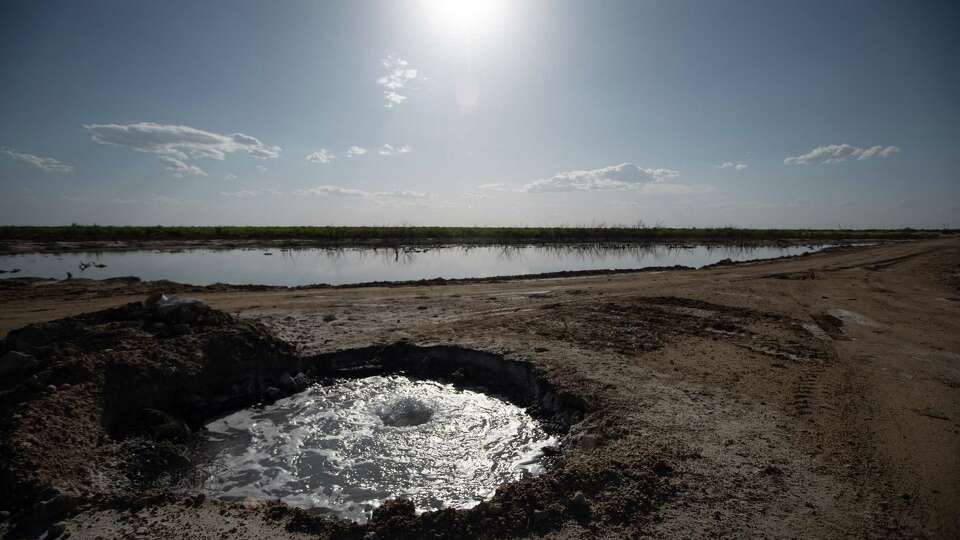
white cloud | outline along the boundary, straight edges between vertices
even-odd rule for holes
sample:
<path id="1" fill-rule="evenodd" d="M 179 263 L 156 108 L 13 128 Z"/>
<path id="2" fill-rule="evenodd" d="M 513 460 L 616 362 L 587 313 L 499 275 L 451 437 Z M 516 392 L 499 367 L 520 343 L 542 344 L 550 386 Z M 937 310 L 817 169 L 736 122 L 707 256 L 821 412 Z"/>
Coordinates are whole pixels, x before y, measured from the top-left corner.
<path id="1" fill-rule="evenodd" d="M 729 169 L 731 168 L 739 171 L 748 168 L 748 164 L 729 162 L 725 162 L 718 166 L 718 167 L 722 169 Z"/>
<path id="2" fill-rule="evenodd" d="M 388 54 L 381 62 L 386 71 L 385 75 L 377 79 L 377 83 L 383 87 L 384 107 L 390 109 L 405 102 L 408 97 L 400 93 L 404 90 L 408 83 L 416 79 L 418 75 L 418 70 L 409 66 L 408 61 L 396 55 Z"/>
<path id="3" fill-rule="evenodd" d="M 522 191 L 533 193 L 556 192 L 583 191 L 634 190 L 646 185 L 659 182 L 680 176 L 678 171 L 669 169 L 657 169 L 641 168 L 631 162 L 590 170 L 579 170 L 562 172 L 550 178 L 538 180 L 523 186 Z"/>
<path id="4" fill-rule="evenodd" d="M 230 181 L 236 180 L 238 179 L 238 175 L 230 173 L 224 176 L 224 179 Z"/>
<path id="5" fill-rule="evenodd" d="M 355 156 L 364 155 L 369 151 L 365 148 L 353 145 L 347 150 L 348 158 Z"/>
<path id="6" fill-rule="evenodd" d="M 66 173 L 71 173 L 74 167 L 63 163 L 56 159 L 47 157 L 42 157 L 31 154 L 18 152 L 9 149 L 3 148 L 0 152 L 16 161 L 23 162 L 49 172 Z"/>
<path id="7" fill-rule="evenodd" d="M 321 164 L 327 164 L 331 162 L 336 156 L 325 148 L 321 148 L 321 149 L 315 152 L 308 155 L 306 159 L 311 162 Z"/>
<path id="8" fill-rule="evenodd" d="M 836 144 L 816 147 L 809 152 L 800 156 L 786 157 L 783 164 L 792 165 L 825 164 L 842 162 L 850 159 L 865 160 L 877 157 L 886 158 L 900 151 L 900 147 L 892 146 L 884 147 L 880 145 L 864 148 L 855 147 L 847 144 Z"/>
<path id="9" fill-rule="evenodd" d="M 282 193 L 278 191 L 270 189 L 254 189 L 252 190 L 243 190 L 232 192 L 221 192 L 221 195 L 232 198 L 242 199 L 251 198 L 263 195 L 281 195 Z"/>
<path id="10" fill-rule="evenodd" d="M 183 161 L 193 158 L 205 158 L 223 160 L 228 153 L 245 152 L 258 159 L 268 159 L 277 158 L 281 150 L 278 146 L 265 145 L 256 138 L 240 133 L 228 135 L 213 133 L 182 125 L 166 125 L 147 122 L 126 124 L 90 124 L 82 126 L 92 134 L 92 140 L 98 143 L 126 147 L 137 151 L 168 156 Z"/>
<path id="11" fill-rule="evenodd" d="M 507 184 L 502 182 L 498 182 L 494 183 L 489 183 L 478 185 L 477 189 L 481 190 L 490 191 L 523 191 L 511 187 Z"/>
<path id="12" fill-rule="evenodd" d="M 187 175 L 202 176 L 207 176 L 207 173 L 198 167 L 184 163 L 184 162 L 170 156 L 160 156 L 159 160 L 163 163 L 164 169 L 173 172 L 175 177 L 181 178 Z"/>
<path id="13" fill-rule="evenodd" d="M 435 198 L 435 195 L 426 193 L 409 190 L 403 190 L 374 192 L 332 185 L 323 185 L 315 187 L 299 190 L 294 193 L 301 195 L 309 194 L 313 195 L 362 198 L 373 199 L 426 199 Z"/>
<path id="14" fill-rule="evenodd" d="M 413 149 L 409 146 L 403 145 L 395 147 L 389 144 L 385 144 L 377 151 L 381 155 L 388 156 L 395 155 L 410 153 Z"/>
<path id="15" fill-rule="evenodd" d="M 257 165 L 256 164 L 256 169 L 261 172 L 265 172 L 268 170 L 267 167 L 261 164 Z"/>

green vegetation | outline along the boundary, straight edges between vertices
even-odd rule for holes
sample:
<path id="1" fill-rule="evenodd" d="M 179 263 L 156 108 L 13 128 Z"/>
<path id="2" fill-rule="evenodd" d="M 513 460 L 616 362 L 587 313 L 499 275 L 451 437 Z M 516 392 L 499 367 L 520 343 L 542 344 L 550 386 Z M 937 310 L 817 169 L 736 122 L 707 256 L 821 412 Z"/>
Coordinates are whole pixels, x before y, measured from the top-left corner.
<path id="1" fill-rule="evenodd" d="M 743 229 L 734 227 L 708 228 L 620 227 L 348 227 L 322 226 L 270 227 L 232 226 L 165 227 L 76 225 L 68 226 L 0 226 L 0 241 L 29 241 L 44 242 L 67 241 L 152 241 L 161 240 L 282 241 L 286 240 L 322 245 L 384 245 L 446 243 L 519 243 L 696 241 L 713 242 L 804 241 L 877 240 L 928 238 L 956 232 L 951 230 L 885 229 Z"/>

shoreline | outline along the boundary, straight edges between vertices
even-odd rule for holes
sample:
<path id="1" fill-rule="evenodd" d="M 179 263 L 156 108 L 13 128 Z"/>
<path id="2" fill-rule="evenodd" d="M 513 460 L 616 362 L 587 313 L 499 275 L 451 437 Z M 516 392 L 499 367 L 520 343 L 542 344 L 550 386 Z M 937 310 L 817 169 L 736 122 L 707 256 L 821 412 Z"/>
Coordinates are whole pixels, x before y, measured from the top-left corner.
<path id="1" fill-rule="evenodd" d="M 364 366 L 391 346 L 477 351 L 538 370 L 559 396 L 583 406 L 583 416 L 573 420 L 567 445 L 546 476 L 507 485 L 477 512 L 449 511 L 414 515 L 394 504 L 371 526 L 389 537 L 403 529 L 454 535 L 465 530 L 577 537 L 876 537 L 953 537 L 960 532 L 955 510 L 960 502 L 960 321 L 960 238 L 835 249 L 808 255 L 691 270 L 450 283 L 303 288 L 192 287 L 159 282 L 65 280 L 0 288 L 0 331 L 126 305 L 161 290 L 206 302 L 219 326 L 188 326 L 160 336 L 155 323 L 139 326 L 135 317 L 89 318 L 75 328 L 90 335 L 88 340 L 61 344 L 60 332 L 20 331 L 27 345 L 37 342 L 36 355 L 80 350 L 79 361 L 132 362 L 151 374 L 175 376 L 165 367 L 234 342 L 217 338 L 213 349 L 195 344 L 208 330 L 230 337 L 250 325 L 263 328 L 237 344 L 271 343 L 296 355 L 278 357 L 277 369 L 300 370 L 327 360 Z M 308 533 L 326 537 L 370 531 L 265 501 L 224 502 L 165 491 L 123 490 L 111 496 L 92 484 L 86 494 L 69 490 L 85 486 L 83 452 L 98 452 L 99 417 L 87 411 L 98 401 L 77 398 L 96 378 L 75 384 L 56 377 L 97 372 L 53 369 L 17 410 L 22 419 L 8 424 L 12 395 L 3 404 L 3 427 L 16 430 L 6 451 L 43 466 L 20 468 L 20 457 L 6 461 L 39 488 L 46 482 L 63 488 L 57 500 L 71 503 L 56 520 L 75 537 L 93 536 L 302 538 Z M 247 364 L 219 363 L 230 378 L 253 372 Z M 12 508 L 15 517 L 56 507 L 39 500 L 38 507 Z M 141 348 L 161 347 L 175 356 L 139 356 Z M 120 385 L 130 399 L 146 393 Z M 225 359 L 247 349 L 227 346 Z M 190 413 L 189 401 L 169 409 Z M 46 453 L 68 452 L 66 462 Z M 151 389 L 151 375 L 136 384 Z M 55 442 L 65 436 L 78 439 L 68 444 Z M 473 522 L 481 529 L 457 529 Z"/>

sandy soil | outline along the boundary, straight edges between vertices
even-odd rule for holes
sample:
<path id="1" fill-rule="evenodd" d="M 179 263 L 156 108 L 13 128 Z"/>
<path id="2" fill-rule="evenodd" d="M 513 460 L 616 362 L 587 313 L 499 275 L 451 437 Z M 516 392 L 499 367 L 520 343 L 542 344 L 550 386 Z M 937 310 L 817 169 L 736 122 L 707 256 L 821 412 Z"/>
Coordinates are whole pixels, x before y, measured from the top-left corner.
<path id="1" fill-rule="evenodd" d="M 960 237 L 844 250 L 785 260 L 696 270 L 419 286 L 273 290 L 210 289 L 124 281 L 6 282 L 0 288 L 0 331 L 143 300 L 148 293 L 161 289 L 194 298 L 256 325 L 238 329 L 212 315 L 209 330 L 198 329 L 177 347 L 238 332 L 255 341 L 262 327 L 296 349 L 300 361 L 334 351 L 402 341 L 419 345 L 458 345 L 533 364 L 559 392 L 584 400 L 584 418 L 572 428 L 558 465 L 542 479 L 505 487 L 480 513 L 414 518 L 403 505 L 389 505 L 369 528 L 324 525 L 314 516 L 255 501 L 236 505 L 169 494 L 106 503 L 95 493 L 73 505 L 51 532 L 82 538 L 236 537 L 240 538 L 330 536 L 385 539 L 406 530 L 412 537 L 458 530 L 455 536 L 639 537 L 960 537 Z M 44 429 L 70 429 L 70 418 L 81 414 L 66 407 L 49 412 Z M 68 486 L 77 473 L 39 465 L 42 482 Z M 0 508 L 13 523 L 27 512 L 9 494 L 0 499 Z M 502 511 L 502 504 L 524 507 L 520 514 Z"/>

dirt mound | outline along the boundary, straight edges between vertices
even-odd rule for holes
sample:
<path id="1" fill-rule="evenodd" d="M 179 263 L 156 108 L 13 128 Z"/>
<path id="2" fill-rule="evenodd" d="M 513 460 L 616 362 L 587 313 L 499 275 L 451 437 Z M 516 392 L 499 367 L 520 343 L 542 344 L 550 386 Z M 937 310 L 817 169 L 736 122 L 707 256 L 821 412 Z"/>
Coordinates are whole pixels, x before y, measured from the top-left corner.
<path id="1" fill-rule="evenodd" d="M 123 511 L 165 516 L 163 523 L 144 521 L 154 527 L 173 527 L 179 537 L 202 536 L 211 531 L 210 516 L 232 516 L 240 525 L 260 523 L 262 536 L 309 534 L 343 538 L 500 537 L 546 533 L 569 525 L 589 531 L 632 526 L 645 521 L 672 494 L 671 467 L 645 453 L 612 457 L 588 452 L 599 444 L 590 436 L 569 437 L 563 451 L 554 448 L 548 473 L 500 487 L 492 499 L 468 510 L 445 510 L 417 515 L 409 501 L 389 501 L 364 525 L 334 519 L 321 510 L 304 511 L 265 501 L 243 504 L 196 498 L 190 488 L 204 471 L 194 457 L 204 422 L 214 415 L 292 393 L 306 386 L 307 376 L 334 377 L 369 371 L 400 371 L 465 380 L 488 379 L 492 387 L 529 405 L 552 428 L 565 433 L 586 407 L 577 396 L 557 393 L 527 364 L 453 346 L 417 347 L 406 344 L 376 346 L 304 358 L 257 323 L 244 321 L 200 303 L 153 296 L 144 302 L 13 330 L 0 345 L 2 380 L 0 391 L 0 510 L 13 512 L 9 537 L 57 536 L 65 530 L 62 521 L 91 524 Z M 110 522 L 105 533 L 120 535 L 125 518 Z M 155 531 L 157 537 L 168 537 L 170 528 Z"/>
<path id="2" fill-rule="evenodd" d="M 96 497 L 129 495 L 159 481 L 178 465 L 189 465 L 188 446 L 192 434 L 210 414 L 255 401 L 285 386 L 291 392 L 299 362 L 286 344 L 272 338 L 260 325 L 239 320 L 199 303 L 162 299 L 35 325 L 12 331 L 0 345 L 1 366 L 8 372 L 0 384 L 0 509 L 23 510 L 40 507 L 28 521 L 41 522 L 64 514 L 78 502 Z"/>

